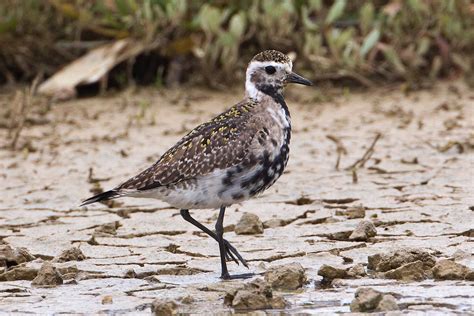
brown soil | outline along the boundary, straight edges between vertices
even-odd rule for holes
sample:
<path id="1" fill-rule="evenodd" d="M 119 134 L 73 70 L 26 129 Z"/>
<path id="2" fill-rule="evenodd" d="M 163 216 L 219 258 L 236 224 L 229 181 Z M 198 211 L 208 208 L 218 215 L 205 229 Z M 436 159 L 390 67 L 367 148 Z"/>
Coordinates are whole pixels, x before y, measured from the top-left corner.
<path id="1" fill-rule="evenodd" d="M 459 82 L 437 84 L 433 89 L 405 94 L 393 87 L 355 94 L 342 93 L 330 101 L 316 102 L 326 91 L 292 88 L 287 95 L 294 127 L 290 161 L 286 172 L 274 186 L 260 197 L 229 208 L 225 219 L 226 237 L 249 262 L 250 271 L 229 261 L 230 272 L 235 274 L 253 272 L 261 277 L 269 268 L 297 262 L 305 268 L 307 281 L 302 290 L 273 292 L 284 297 L 289 310 L 297 312 L 348 312 L 357 287 L 363 286 L 392 295 L 399 309 L 430 312 L 473 311 L 474 299 L 472 288 L 473 248 L 474 174 L 474 92 Z M 0 176 L 2 187 L 0 198 L 0 242 L 15 248 L 24 247 L 33 257 L 29 261 L 0 258 L 0 272 L 11 273 L 0 284 L 0 312 L 45 313 L 151 312 L 154 299 L 177 302 L 173 307 L 178 312 L 230 311 L 223 297 L 253 280 L 219 281 L 218 244 L 180 218 L 178 211 L 159 201 L 130 198 L 79 209 L 80 201 L 95 192 L 111 188 L 152 163 L 188 130 L 240 100 L 240 92 L 217 93 L 195 89 L 168 91 L 147 89 L 50 105 L 37 100 L 23 111 L 17 109 L 13 92 L 0 92 L 0 108 L 3 113 L 11 108 L 25 114 L 25 119 L 9 129 L 10 121 L 2 112 L 0 124 Z M 368 256 L 406 248 L 423 249 L 437 260 L 450 259 L 472 270 L 462 270 L 465 280 L 450 280 L 447 273 L 435 270 L 442 280 L 436 282 L 427 271 L 425 280 L 411 281 L 384 278 L 382 273 L 367 269 Z M 82 251 L 81 261 L 54 262 L 54 267 L 63 276 L 64 284 L 52 288 L 34 287 L 30 277 L 22 277 L 21 271 L 40 271 L 42 264 L 74 246 Z M 245 212 L 256 214 L 264 224 L 263 234 L 238 235 L 232 230 Z M 324 283 L 317 270 L 324 264 L 348 271 L 353 266 L 363 264 L 366 270 Z M 361 238 L 349 238 L 362 220 L 372 222 L 377 230 Z M 216 217 L 215 209 L 191 212 L 199 220 L 212 228 Z M 14 136 L 19 135 L 14 150 L 8 149 Z M 437 269 L 453 266 L 445 263 L 436 265 Z"/>

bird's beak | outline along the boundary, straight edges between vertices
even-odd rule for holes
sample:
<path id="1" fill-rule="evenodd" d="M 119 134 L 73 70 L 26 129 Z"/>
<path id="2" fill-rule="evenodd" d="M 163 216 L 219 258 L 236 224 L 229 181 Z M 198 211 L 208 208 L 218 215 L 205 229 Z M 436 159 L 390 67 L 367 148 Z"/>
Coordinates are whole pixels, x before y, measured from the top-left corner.
<path id="1" fill-rule="evenodd" d="M 285 81 L 288 83 L 293 83 L 300 84 L 308 86 L 310 86 L 314 84 L 309 80 L 293 72 L 289 73 L 291 74 L 288 74 Z"/>

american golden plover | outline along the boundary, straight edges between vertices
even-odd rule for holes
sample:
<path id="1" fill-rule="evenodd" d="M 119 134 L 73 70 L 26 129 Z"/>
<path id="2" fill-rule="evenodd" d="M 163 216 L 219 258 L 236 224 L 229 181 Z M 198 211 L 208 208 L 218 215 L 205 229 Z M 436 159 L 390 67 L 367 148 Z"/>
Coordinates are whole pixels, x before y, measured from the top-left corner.
<path id="1" fill-rule="evenodd" d="M 219 244 L 221 267 L 221 278 L 230 279 L 225 260 L 231 259 L 248 267 L 247 263 L 233 246 L 223 238 L 223 220 L 226 207 L 248 199 L 266 190 L 280 177 L 288 161 L 291 132 L 291 123 L 289 110 L 283 97 L 283 90 L 287 83 L 311 85 L 310 81 L 292 72 L 292 61 L 283 53 L 273 50 L 267 50 L 256 55 L 250 62 L 247 68 L 245 85 L 246 93 L 243 100 L 226 111 L 209 121 L 196 127 L 171 148 L 152 166 L 112 190 L 97 195 L 83 201 L 82 205 L 123 197 L 155 198 L 166 202 L 178 209 L 185 220 L 197 227 L 216 240 Z M 214 232 L 195 220 L 189 213 L 189 209 L 208 209 L 220 209 Z"/>

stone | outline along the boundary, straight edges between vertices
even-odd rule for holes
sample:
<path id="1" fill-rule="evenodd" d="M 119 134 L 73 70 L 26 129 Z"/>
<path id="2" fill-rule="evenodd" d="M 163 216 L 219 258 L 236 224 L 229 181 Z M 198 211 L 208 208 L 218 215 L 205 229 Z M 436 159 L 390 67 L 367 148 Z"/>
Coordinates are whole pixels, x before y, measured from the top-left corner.
<path id="1" fill-rule="evenodd" d="M 27 249 L 23 247 L 14 249 L 8 245 L 0 245 L 0 268 L 4 266 L 5 270 L 13 266 L 19 265 L 19 264 L 31 261 L 35 259 L 35 257 L 29 253 Z"/>
<path id="2" fill-rule="evenodd" d="M 61 252 L 61 254 L 54 258 L 52 262 L 60 262 L 77 261 L 81 261 L 85 259 L 85 256 L 81 250 L 77 247 L 71 247 Z"/>
<path id="3" fill-rule="evenodd" d="M 318 271 L 318 275 L 322 276 L 323 278 L 323 282 L 330 282 L 335 279 L 343 279 L 348 277 L 348 272 L 344 269 L 331 266 L 325 264 L 323 265 L 322 265 Z"/>
<path id="4" fill-rule="evenodd" d="M 375 310 L 383 297 L 382 293 L 371 288 L 358 288 L 355 294 L 355 298 L 352 301 L 350 305 L 350 312 L 371 312 Z"/>
<path id="5" fill-rule="evenodd" d="M 360 288 L 355 292 L 355 297 L 352 301 L 350 305 L 350 312 L 378 312 L 395 311 L 400 309 L 396 301 L 395 297 L 389 294 L 380 292 L 375 290 L 371 288 Z"/>
<path id="6" fill-rule="evenodd" d="M 63 279 L 56 268 L 55 268 L 51 262 L 47 261 L 43 263 L 43 264 L 39 270 L 37 276 L 33 279 L 32 284 L 33 286 L 44 287 L 52 287 L 63 284 Z"/>
<path id="7" fill-rule="evenodd" d="M 127 278 L 137 278 L 137 274 L 134 269 L 130 268 L 132 269 L 129 269 L 125 272 L 124 277 Z"/>
<path id="8" fill-rule="evenodd" d="M 398 268 L 405 264 L 417 261 L 421 261 L 423 263 L 424 269 L 429 270 L 434 266 L 436 262 L 436 258 L 428 252 L 424 250 L 420 249 L 401 249 L 387 254 L 383 253 L 372 255 L 368 257 L 368 268 L 377 272 L 385 272 L 394 269 Z"/>
<path id="9" fill-rule="evenodd" d="M 351 207 L 349 207 L 345 210 L 344 215 L 346 215 L 348 219 L 364 218 L 365 216 L 365 208 L 363 205 L 359 204 Z"/>
<path id="10" fill-rule="evenodd" d="M 119 221 L 115 221 L 113 222 L 104 224 L 97 227 L 94 231 L 94 235 L 97 236 L 104 236 L 115 235 L 117 234 L 116 230 L 120 227 L 120 223 Z"/>
<path id="11" fill-rule="evenodd" d="M 376 236 L 377 232 L 375 227 L 373 223 L 370 221 L 364 220 L 360 222 L 359 223 L 355 229 L 351 234 L 349 237 L 349 240 L 360 241 L 366 241 L 370 238 Z"/>
<path id="12" fill-rule="evenodd" d="M 271 219 L 264 222 L 263 223 L 264 228 L 275 228 L 283 226 L 285 226 L 285 221 L 281 219 L 273 218 L 275 219 Z"/>
<path id="13" fill-rule="evenodd" d="M 239 235 L 250 235 L 259 234 L 263 233 L 264 229 L 263 224 L 257 215 L 250 213 L 244 213 L 235 227 L 235 233 Z"/>
<path id="14" fill-rule="evenodd" d="M 237 310 L 275 309 L 282 309 L 286 307 L 288 303 L 286 301 L 282 296 L 274 295 L 273 290 L 270 284 L 261 279 L 257 279 L 237 289 L 233 289 L 227 292 L 224 299 L 225 304 L 232 307 Z"/>
<path id="15" fill-rule="evenodd" d="M 152 302 L 152 312 L 157 316 L 162 316 L 177 315 L 177 311 L 178 305 L 175 301 L 167 299 L 163 299 L 160 298 L 156 299 Z"/>
<path id="16" fill-rule="evenodd" d="M 358 263 L 347 270 L 347 275 L 350 277 L 354 278 L 363 277 L 367 275 L 364 265 L 360 263 Z"/>
<path id="17" fill-rule="evenodd" d="M 30 281 L 34 279 L 37 275 L 38 273 L 38 269 L 26 267 L 24 266 L 18 266 L 1 274 L 0 275 L 0 281 L 9 281 L 22 280 L 26 280 Z"/>
<path id="18" fill-rule="evenodd" d="M 390 270 L 384 273 L 384 277 L 391 279 L 395 279 L 405 281 L 420 281 L 425 279 L 429 277 L 429 270 L 426 270 L 423 262 L 419 261 L 414 261 L 416 262 L 411 262 L 403 265 L 395 269 Z"/>
<path id="19" fill-rule="evenodd" d="M 394 311 L 399 310 L 399 307 L 396 301 L 395 297 L 389 294 L 384 294 L 381 301 L 378 304 L 375 310 L 375 312 L 379 312 Z"/>
<path id="20" fill-rule="evenodd" d="M 469 274 L 473 271 L 466 266 L 446 259 L 441 259 L 443 260 L 439 260 L 433 268 L 433 277 L 438 280 L 461 280 L 466 279 L 466 275 L 470 277 Z"/>
<path id="21" fill-rule="evenodd" d="M 103 305 L 107 304 L 111 304 L 113 303 L 113 299 L 112 296 L 108 295 L 104 296 L 102 299 L 102 303 Z"/>
<path id="22" fill-rule="evenodd" d="M 195 301 L 194 297 L 190 295 L 187 295 L 183 297 L 180 300 L 180 302 L 183 304 L 191 304 L 195 302 Z"/>
<path id="23" fill-rule="evenodd" d="M 301 264 L 297 263 L 282 265 L 270 268 L 264 275 L 266 281 L 271 285 L 273 289 L 282 290 L 295 290 L 301 288 L 307 281 L 305 270 Z"/>

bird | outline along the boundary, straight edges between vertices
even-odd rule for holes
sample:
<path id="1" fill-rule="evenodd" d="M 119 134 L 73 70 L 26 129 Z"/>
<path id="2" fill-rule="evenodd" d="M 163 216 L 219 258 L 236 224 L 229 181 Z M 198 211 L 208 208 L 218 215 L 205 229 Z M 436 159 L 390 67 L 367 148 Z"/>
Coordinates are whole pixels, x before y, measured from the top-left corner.
<path id="1" fill-rule="evenodd" d="M 248 268 L 247 262 L 240 254 L 223 236 L 224 230 L 223 224 L 226 207 L 249 199 L 261 193 L 274 184 L 283 172 L 288 162 L 291 133 L 291 119 L 289 110 L 282 93 L 287 84 L 292 83 L 310 86 L 313 82 L 293 72 L 292 60 L 285 54 L 276 50 L 265 50 L 255 55 L 247 66 L 245 80 L 245 94 L 244 99 L 217 116 L 193 129 L 160 157 L 153 165 L 113 189 L 93 196 L 83 201 L 81 206 L 122 197 L 151 198 L 160 200 L 179 210 L 183 219 L 198 228 L 217 241 L 219 248 L 221 271 L 220 278 L 225 280 L 235 278 L 228 273 L 227 260 L 231 260 Z M 190 213 L 189 209 L 220 209 L 214 231 L 197 221 Z"/>

